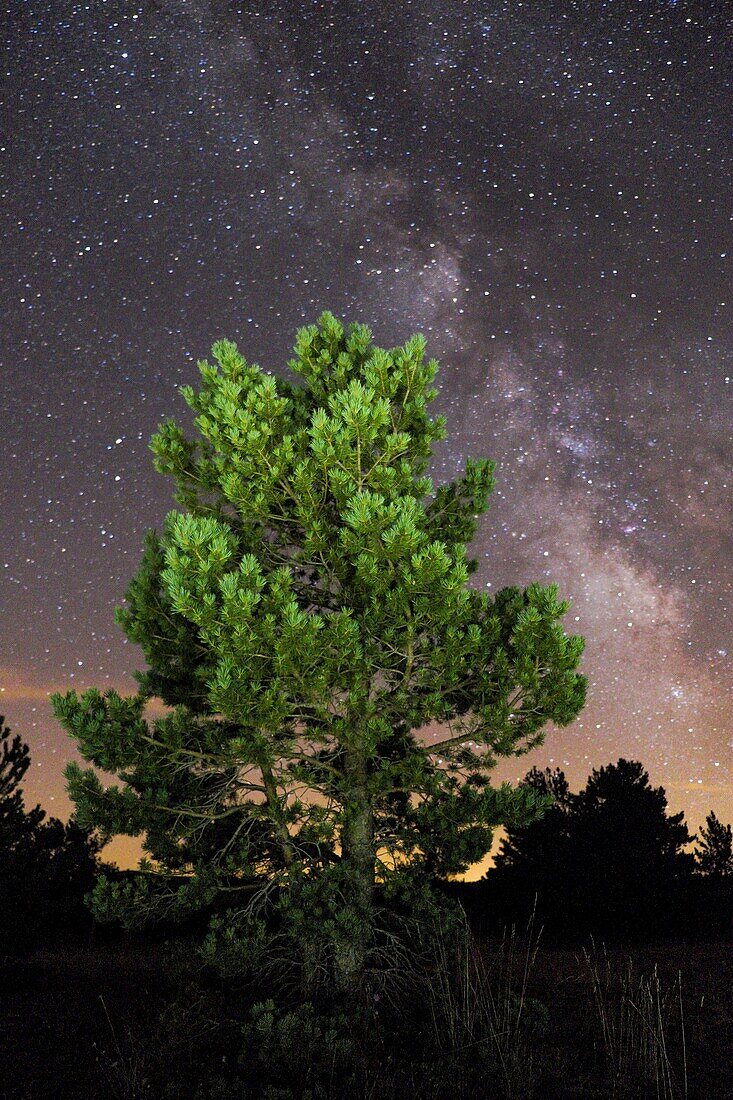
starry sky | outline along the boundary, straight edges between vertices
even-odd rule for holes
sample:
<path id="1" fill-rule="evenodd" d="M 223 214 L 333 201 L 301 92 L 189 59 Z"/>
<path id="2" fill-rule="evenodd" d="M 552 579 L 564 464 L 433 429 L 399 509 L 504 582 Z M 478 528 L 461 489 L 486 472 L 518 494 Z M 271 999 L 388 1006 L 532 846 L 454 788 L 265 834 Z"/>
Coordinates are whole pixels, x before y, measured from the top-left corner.
<path id="1" fill-rule="evenodd" d="M 503 766 L 501 778 L 519 778 L 531 764 L 561 766 L 577 788 L 591 769 L 623 756 L 640 759 L 694 829 L 711 809 L 733 820 L 731 578 L 733 207 L 733 24 L 729 0 L 444 1 L 280 0 L 246 4 L 218 0 L 7 1 L 2 10 L 0 152 L 3 318 L 0 334 L 3 418 L 0 677 L 0 712 L 32 749 L 26 796 L 62 817 L 69 811 L 61 772 L 74 747 L 49 714 L 48 692 L 91 686 L 129 691 L 142 658 L 113 622 L 113 612 L 138 564 L 144 532 L 172 508 L 171 485 L 153 470 L 147 441 L 163 417 L 187 418 L 177 387 L 197 380 L 196 362 L 219 336 L 234 339 L 247 358 L 279 372 L 290 355 L 296 328 L 328 308 L 343 320 L 367 322 L 380 346 L 394 346 L 420 330 L 441 366 L 436 410 L 448 416 L 449 439 L 435 451 L 435 482 L 457 475 L 469 455 L 495 458 L 498 486 L 474 547 L 481 566 L 470 583 L 491 587 L 553 579 L 572 601 L 566 628 L 587 638 L 588 706 L 571 728 L 549 731 L 544 747 Z"/>

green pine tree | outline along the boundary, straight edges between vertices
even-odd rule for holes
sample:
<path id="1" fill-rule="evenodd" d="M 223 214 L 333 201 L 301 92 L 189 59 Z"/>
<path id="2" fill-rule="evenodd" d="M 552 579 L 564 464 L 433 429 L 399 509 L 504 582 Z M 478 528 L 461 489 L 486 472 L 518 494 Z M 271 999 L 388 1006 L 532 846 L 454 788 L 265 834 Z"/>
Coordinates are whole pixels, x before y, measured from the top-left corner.
<path id="1" fill-rule="evenodd" d="M 465 554 L 494 484 L 490 461 L 468 459 L 464 477 L 435 490 L 426 474 L 434 443 L 445 437 L 444 420 L 427 415 L 437 363 L 425 360 L 421 335 L 390 351 L 373 346 L 369 329 L 354 323 L 347 332 L 326 312 L 316 325 L 300 329 L 290 367 L 300 381 L 288 382 L 247 363 L 232 342 L 214 344 L 214 365 L 200 362 L 202 389 L 182 388 L 200 436 L 191 442 L 173 420 L 163 424 L 151 442 L 157 470 L 174 478 L 179 511 L 169 513 L 161 536 L 152 533 L 118 621 L 149 662 L 137 695 L 125 700 L 114 692 L 56 695 L 53 709 L 89 763 L 120 776 L 123 785 L 105 788 L 92 768 L 68 767 L 67 778 L 80 820 L 109 834 L 145 834 L 152 870 L 162 874 L 167 889 L 156 894 L 152 875 L 133 891 L 99 887 L 98 909 L 118 914 L 133 901 L 146 912 L 156 904 L 183 909 L 222 891 L 270 889 L 296 930 L 317 925 L 330 946 L 339 983 L 352 988 L 363 972 L 376 912 L 376 887 L 387 897 L 422 878 L 459 873 L 487 853 L 495 826 L 531 820 L 547 802 L 529 788 L 491 787 L 488 777 L 498 758 L 523 753 L 541 742 L 546 722 L 564 726 L 575 718 L 584 703 L 585 680 L 578 670 L 584 640 L 564 633 L 560 620 L 566 610 L 554 585 L 504 589 L 493 597 L 466 584 L 476 564 Z M 152 696 L 172 709 L 163 717 L 149 719 L 143 709 Z M 437 744 L 417 733 L 430 722 L 445 731 Z"/>
<path id="2" fill-rule="evenodd" d="M 733 874 L 733 829 L 730 824 L 723 825 L 712 810 L 706 817 L 705 824 L 700 831 L 700 837 L 694 853 L 697 867 L 704 875 L 727 876 Z"/>

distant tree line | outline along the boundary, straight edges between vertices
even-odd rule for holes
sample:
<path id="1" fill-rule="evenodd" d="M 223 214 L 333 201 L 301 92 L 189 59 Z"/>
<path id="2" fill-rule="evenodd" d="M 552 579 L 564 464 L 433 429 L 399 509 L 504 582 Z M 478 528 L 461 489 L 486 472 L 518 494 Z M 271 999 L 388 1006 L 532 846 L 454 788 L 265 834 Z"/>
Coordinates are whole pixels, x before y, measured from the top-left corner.
<path id="1" fill-rule="evenodd" d="M 733 932 L 733 830 L 711 811 L 697 837 L 690 834 L 681 812 L 670 815 L 663 787 L 653 787 L 641 762 L 624 759 L 592 771 L 584 788 L 573 794 L 561 769 L 530 769 L 521 784 L 553 802 L 541 818 L 527 825 L 508 828 L 492 867 L 480 883 L 453 886 L 474 925 L 483 932 L 526 923 L 532 915 L 548 936 L 572 941 L 594 934 L 611 940 L 651 939 L 672 935 L 727 935 Z M 30 751 L 19 735 L 13 736 L 0 716 L 0 926 L 5 953 L 32 948 L 63 934 L 89 932 L 93 922 L 84 900 L 91 892 L 100 867 L 100 838 L 71 819 L 67 824 L 47 816 L 40 806 L 26 808 L 21 784 L 30 765 Z M 120 876 L 134 880 L 134 872 Z"/>
<path id="2" fill-rule="evenodd" d="M 48 818 L 40 806 L 26 808 L 21 784 L 30 765 L 29 748 L 18 734 L 13 736 L 0 715 L 0 945 L 0 955 L 26 950 L 48 942 L 61 933 L 88 931 L 92 928 L 91 917 L 84 903 L 84 897 L 92 889 L 99 866 L 100 843 L 91 832 L 80 827 L 73 818 L 66 824 L 56 818 Z"/>
<path id="3" fill-rule="evenodd" d="M 473 891 L 464 891 L 468 908 L 484 925 L 526 922 L 531 915 L 551 935 L 570 940 L 593 933 L 609 939 L 634 939 L 681 935 L 728 934 L 733 928 L 733 831 L 710 812 L 697 838 L 689 832 L 682 812 L 669 814 L 664 788 L 652 786 L 641 762 L 624 759 L 592 771 L 584 788 L 573 794 L 561 769 L 529 770 L 522 783 L 540 795 L 550 795 L 554 802 L 541 818 L 526 826 L 508 828 L 493 866 Z"/>

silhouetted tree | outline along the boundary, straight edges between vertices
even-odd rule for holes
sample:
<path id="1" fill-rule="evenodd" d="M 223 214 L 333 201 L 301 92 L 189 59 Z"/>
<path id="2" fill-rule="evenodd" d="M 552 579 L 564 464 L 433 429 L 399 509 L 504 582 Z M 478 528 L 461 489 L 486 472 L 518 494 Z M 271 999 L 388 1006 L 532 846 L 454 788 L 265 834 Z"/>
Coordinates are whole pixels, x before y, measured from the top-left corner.
<path id="1" fill-rule="evenodd" d="M 542 771 L 533 767 L 525 777 L 521 785 L 534 791 L 544 799 L 553 798 L 552 802 L 538 819 L 523 826 L 508 829 L 497 860 L 497 865 L 520 867 L 533 877 L 545 875 L 549 867 L 562 858 L 569 838 L 574 799 L 564 774 L 560 769 Z"/>
<path id="2" fill-rule="evenodd" d="M 12 736 L 9 728 L 4 725 L 4 717 L 0 716 L 0 880 L 9 873 L 15 859 L 24 851 L 44 817 L 44 812 L 39 805 L 31 810 L 26 810 L 21 785 L 23 779 L 30 765 L 30 755 L 28 747 L 18 735 Z"/>
<path id="3" fill-rule="evenodd" d="M 697 873 L 691 897 L 695 931 L 702 936 L 730 935 L 733 925 L 733 830 L 730 824 L 723 824 L 711 810 L 701 830 L 694 854 Z"/>
<path id="4" fill-rule="evenodd" d="M 584 790 L 580 792 L 575 808 L 578 869 L 583 872 L 586 889 L 576 890 L 579 914 L 586 916 L 586 923 L 613 931 L 617 929 L 640 933 L 660 931 L 674 925 L 675 909 L 682 901 L 679 887 L 694 867 L 693 857 L 683 850 L 691 840 L 682 812 L 668 815 L 666 794 L 662 787 L 652 787 L 641 762 L 621 759 L 617 763 L 593 771 Z"/>
<path id="5" fill-rule="evenodd" d="M 522 781 L 540 793 L 554 795 L 556 802 L 539 821 L 520 828 L 510 827 L 485 882 L 505 912 L 515 918 L 527 912 L 536 894 L 539 918 L 558 932 L 577 933 L 596 930 L 608 935 L 637 935 L 652 934 L 673 928 L 695 860 L 683 850 L 691 838 L 681 812 L 669 816 L 664 788 L 652 787 L 641 763 L 622 759 L 592 772 L 584 789 L 573 795 L 561 770 L 531 771 Z"/>
<path id="6" fill-rule="evenodd" d="M 0 923 L 4 950 L 11 951 L 31 946 L 44 936 L 90 924 L 83 903 L 84 895 L 92 889 L 98 867 L 99 839 L 72 820 L 66 824 L 55 818 L 48 819 L 40 805 L 26 810 L 21 783 L 30 765 L 30 751 L 19 735 L 13 736 L 0 716 Z"/>
<path id="7" fill-rule="evenodd" d="M 702 874 L 717 876 L 728 876 L 733 874 L 733 829 L 730 824 L 723 825 L 712 810 L 706 817 L 705 826 L 701 827 L 699 840 L 694 853 L 697 867 Z"/>
<path id="8" fill-rule="evenodd" d="M 533 790 L 541 801 L 554 799 L 539 818 L 525 825 L 507 829 L 489 879 L 491 889 L 485 892 L 491 907 L 496 908 L 508 919 L 524 920 L 537 899 L 543 911 L 547 909 L 549 900 L 553 896 L 570 858 L 571 832 L 574 795 L 570 791 L 564 774 L 559 768 L 540 770 L 532 767 L 520 785 Z M 463 902 L 470 904 L 470 893 Z"/>
<path id="9" fill-rule="evenodd" d="M 27 870 L 30 854 L 35 850 L 39 828 L 45 816 L 40 806 L 26 811 L 21 783 L 30 765 L 30 755 L 28 747 L 17 734 L 13 737 L 9 728 L 4 724 L 4 717 L 0 717 L 0 908 L 7 907 L 13 884 L 19 882 Z"/>

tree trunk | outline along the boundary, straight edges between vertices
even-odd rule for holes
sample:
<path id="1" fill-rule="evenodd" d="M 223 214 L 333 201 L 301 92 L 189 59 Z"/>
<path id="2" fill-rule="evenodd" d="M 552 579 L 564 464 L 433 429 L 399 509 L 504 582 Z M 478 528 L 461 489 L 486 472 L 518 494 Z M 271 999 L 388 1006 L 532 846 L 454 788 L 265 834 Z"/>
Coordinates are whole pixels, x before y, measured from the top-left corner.
<path id="1" fill-rule="evenodd" d="M 364 753 L 351 748 L 347 753 L 345 769 L 344 816 L 342 835 L 342 858 L 346 874 L 344 886 L 346 906 L 345 932 L 335 945 L 336 979 L 342 992 L 352 994 L 357 993 L 363 977 L 373 916 L 373 901 L 375 878 L 375 862 L 373 812 L 368 787 L 367 765 Z"/>
<path id="2" fill-rule="evenodd" d="M 260 769 L 262 774 L 268 808 L 279 840 L 285 868 L 292 868 L 296 858 L 294 845 L 286 823 L 273 772 L 263 755 L 260 759 Z M 312 995 L 317 985 L 318 957 L 317 945 L 306 931 L 301 938 L 302 987 L 307 996 Z M 295 898 L 299 897 L 301 881 L 297 874 L 289 883 L 289 888 Z"/>

